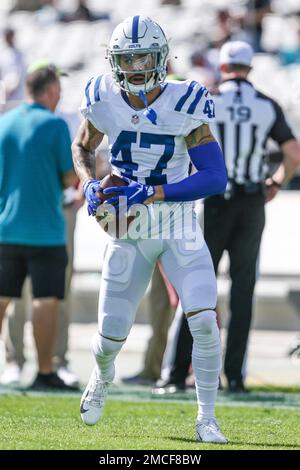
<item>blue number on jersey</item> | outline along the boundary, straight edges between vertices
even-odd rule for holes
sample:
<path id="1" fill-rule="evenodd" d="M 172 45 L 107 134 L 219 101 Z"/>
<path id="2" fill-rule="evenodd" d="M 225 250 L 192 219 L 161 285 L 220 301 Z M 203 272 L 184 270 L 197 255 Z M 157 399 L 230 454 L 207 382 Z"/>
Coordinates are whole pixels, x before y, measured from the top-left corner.
<path id="1" fill-rule="evenodd" d="M 138 164 L 132 162 L 131 147 L 131 143 L 136 143 L 137 137 L 137 133 L 132 131 L 122 131 L 119 135 L 111 149 L 112 159 L 112 164 L 117 167 L 124 169 L 123 175 L 132 179 L 133 171 L 138 169 Z M 120 161 L 117 160 L 117 156 L 121 150 L 121 154 L 122 160 Z"/>
<path id="2" fill-rule="evenodd" d="M 150 172 L 150 176 L 146 178 L 146 184 L 157 185 L 166 184 L 167 180 L 166 175 L 162 175 L 162 171 L 167 168 L 167 163 L 172 157 L 174 153 L 175 143 L 174 136 L 168 135 L 161 135 L 146 133 L 141 133 L 140 146 L 142 148 L 150 148 L 152 144 L 157 145 L 165 146 L 164 153 L 158 161 L 156 167 Z"/>
<path id="3" fill-rule="evenodd" d="M 150 176 L 145 178 L 145 183 L 152 185 L 159 185 L 167 183 L 166 175 L 162 175 L 162 171 L 167 168 L 167 164 L 174 154 L 175 144 L 175 137 L 171 135 L 162 135 L 147 133 L 141 133 L 139 148 L 149 148 L 153 145 L 160 145 L 165 147 L 164 153 L 158 161 L 156 167 L 150 171 Z M 132 163 L 131 144 L 137 142 L 137 132 L 127 131 L 122 131 L 119 135 L 111 150 L 112 158 L 111 163 L 119 168 L 123 169 L 122 175 L 134 180 L 138 180 L 132 173 L 138 169 L 138 164 L 133 162 Z M 120 151 L 121 153 L 122 160 L 116 160 Z"/>
<path id="4" fill-rule="evenodd" d="M 214 101 L 211 99 L 207 100 L 206 100 L 203 111 L 203 113 L 208 115 L 208 118 L 214 118 L 215 116 Z"/>

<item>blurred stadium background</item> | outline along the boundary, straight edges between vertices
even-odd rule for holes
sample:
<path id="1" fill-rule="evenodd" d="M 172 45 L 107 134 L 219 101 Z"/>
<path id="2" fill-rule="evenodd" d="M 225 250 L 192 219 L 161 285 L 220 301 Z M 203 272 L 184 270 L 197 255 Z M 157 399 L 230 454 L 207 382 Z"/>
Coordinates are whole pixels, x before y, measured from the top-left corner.
<path id="1" fill-rule="evenodd" d="M 245 0 L 181 0 L 180 5 L 174 5 L 162 0 L 140 0 L 137 4 L 129 0 L 89 0 L 87 4 L 91 11 L 101 19 L 91 22 L 83 21 L 59 22 L 56 13 L 71 14 L 77 4 L 76 0 L 62 0 L 54 2 L 57 12 L 49 6 L 43 11 L 32 11 L 40 2 L 32 0 L 22 1 L 0 0 L 0 29 L 10 26 L 16 30 L 16 44 L 24 55 L 27 64 L 39 59 L 48 59 L 69 73 L 70 77 L 62 79 L 63 95 L 59 110 L 67 119 L 72 131 L 76 130 L 79 120 L 78 110 L 86 81 L 95 74 L 109 71 L 109 65 L 105 57 L 106 44 L 115 25 L 128 16 L 139 13 L 147 14 L 160 23 L 170 39 L 172 71 L 181 75 L 207 82 L 215 80 L 218 46 L 224 32 L 218 19 L 223 11 L 230 16 L 225 26 L 230 28 L 231 39 L 250 39 L 251 31 L 241 28 L 235 19 L 247 13 Z M 299 363 L 292 363 L 288 357 L 288 350 L 300 331 L 300 183 L 295 179 L 295 190 L 285 190 L 267 206 L 267 222 L 262 244 L 258 271 L 259 279 L 256 291 L 256 311 L 249 353 L 249 379 L 256 383 L 300 384 Z M 255 55 L 254 68 L 250 78 L 259 89 L 277 100 L 286 112 L 296 136 L 300 139 L 300 0 L 272 0 L 271 11 L 263 18 L 262 51 Z M 92 358 L 89 349 L 91 333 L 95 328 L 97 313 L 97 294 L 99 286 L 102 255 L 105 247 L 105 236 L 99 227 L 88 218 L 85 206 L 79 213 L 76 231 L 75 268 L 72 290 L 73 322 L 71 329 L 71 365 L 83 381 L 87 379 Z M 137 323 L 119 360 L 119 377 L 121 368 L 128 375 L 138 370 L 150 331 L 146 315 L 146 302 L 142 303 L 138 314 Z M 226 302 L 229 283 L 227 276 L 227 261 L 224 257 L 219 284 L 219 291 L 224 315 L 223 325 L 226 326 Z M 32 358 L 31 336 L 27 334 L 28 355 Z M 276 165 L 277 150 L 271 144 L 270 151 Z M 104 141 L 101 148 L 102 155 L 107 156 L 107 145 Z M 201 67 L 192 64 L 198 56 L 202 57 Z M 28 375 L 34 366 L 33 359 L 29 364 Z"/>

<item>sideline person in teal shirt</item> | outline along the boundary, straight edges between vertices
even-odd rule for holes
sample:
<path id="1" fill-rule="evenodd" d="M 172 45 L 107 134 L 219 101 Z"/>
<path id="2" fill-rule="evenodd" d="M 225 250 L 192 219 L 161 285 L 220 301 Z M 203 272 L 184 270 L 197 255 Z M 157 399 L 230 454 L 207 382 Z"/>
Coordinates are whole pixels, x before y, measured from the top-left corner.
<path id="1" fill-rule="evenodd" d="M 33 389 L 50 388 L 67 388 L 53 370 L 52 357 L 56 332 L 58 301 L 64 297 L 65 272 L 67 261 L 65 242 L 65 231 L 62 204 L 63 189 L 77 184 L 77 178 L 74 172 L 71 155 L 71 142 L 67 124 L 53 113 L 60 98 L 60 73 L 54 65 L 41 63 L 30 68 L 26 80 L 26 85 L 29 102 L 0 117 L 0 327 L 7 306 L 12 298 L 20 298 L 25 276 L 30 275 L 33 294 L 33 330 L 38 353 L 39 371 L 32 385 Z"/>

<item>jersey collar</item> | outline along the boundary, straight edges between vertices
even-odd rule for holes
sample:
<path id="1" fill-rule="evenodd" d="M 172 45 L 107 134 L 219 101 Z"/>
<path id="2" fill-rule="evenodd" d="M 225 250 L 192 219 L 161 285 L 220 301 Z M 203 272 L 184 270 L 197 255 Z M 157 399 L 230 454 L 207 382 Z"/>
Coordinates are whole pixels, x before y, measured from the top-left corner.
<path id="1" fill-rule="evenodd" d="M 121 90 L 121 95 L 123 99 L 129 106 L 129 107 L 135 111 L 143 111 L 146 109 L 144 108 L 135 108 L 132 106 L 126 93 L 124 90 Z M 149 106 L 152 106 L 160 97 L 167 87 L 168 83 L 163 83 L 160 85 L 161 89 L 160 92 L 156 98 L 155 99 Z"/>
<path id="2" fill-rule="evenodd" d="M 221 84 L 222 84 L 230 82 L 235 82 L 240 83 L 242 82 L 247 84 L 253 87 L 253 84 L 248 80 L 244 78 L 238 77 L 237 78 L 233 78 L 227 79 L 222 81 Z"/>

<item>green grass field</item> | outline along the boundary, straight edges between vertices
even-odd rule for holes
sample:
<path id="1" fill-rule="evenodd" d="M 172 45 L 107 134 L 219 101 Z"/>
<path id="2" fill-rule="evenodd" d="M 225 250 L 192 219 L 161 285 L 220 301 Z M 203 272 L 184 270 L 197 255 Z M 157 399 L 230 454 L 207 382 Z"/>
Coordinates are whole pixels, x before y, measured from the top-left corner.
<path id="1" fill-rule="evenodd" d="M 194 442 L 194 426 L 196 406 L 189 398 L 182 400 L 147 400 L 147 394 L 131 394 L 113 395 L 107 402 L 103 418 L 100 423 L 93 427 L 87 427 L 81 421 L 79 414 L 79 395 L 4 394 L 0 395 L 0 414 L 1 418 L 0 437 L 0 449 L 85 449 L 110 450 L 115 449 L 170 450 L 229 449 L 282 449 L 287 450 L 300 449 L 300 413 L 299 394 L 259 393 L 241 403 L 224 398 L 217 408 L 217 416 L 223 431 L 230 441 L 227 446 L 202 444 Z"/>

